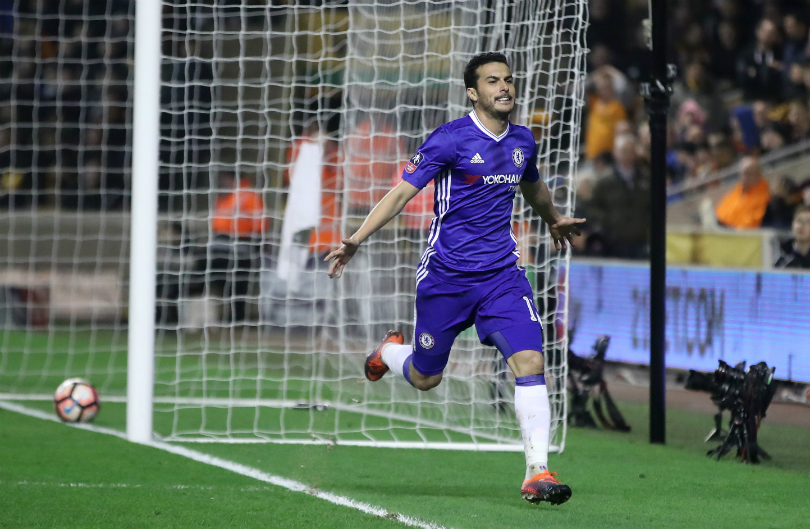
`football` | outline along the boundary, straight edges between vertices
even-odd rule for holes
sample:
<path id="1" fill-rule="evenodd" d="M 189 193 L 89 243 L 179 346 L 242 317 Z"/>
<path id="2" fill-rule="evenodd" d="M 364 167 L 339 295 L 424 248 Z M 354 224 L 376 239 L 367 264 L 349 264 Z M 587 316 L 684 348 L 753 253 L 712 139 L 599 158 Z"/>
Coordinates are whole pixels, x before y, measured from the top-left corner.
<path id="1" fill-rule="evenodd" d="M 84 423 L 91 422 L 97 414 L 100 406 L 98 394 L 94 387 L 86 380 L 79 378 L 71 378 L 62 382 L 56 390 L 54 396 L 54 407 L 58 416 L 65 422 Z"/>

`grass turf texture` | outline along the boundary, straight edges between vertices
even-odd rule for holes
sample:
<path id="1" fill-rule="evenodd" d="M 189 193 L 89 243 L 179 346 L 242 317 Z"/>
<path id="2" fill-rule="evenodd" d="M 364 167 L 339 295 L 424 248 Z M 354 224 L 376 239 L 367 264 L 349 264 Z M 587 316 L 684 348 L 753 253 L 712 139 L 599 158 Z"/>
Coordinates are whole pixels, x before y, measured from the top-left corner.
<path id="1" fill-rule="evenodd" d="M 810 430 L 764 423 L 760 440 L 775 458 L 759 466 L 741 465 L 730 454 L 718 463 L 703 455 L 710 446 L 701 442 L 711 425 L 710 415 L 672 410 L 668 412 L 668 446 L 648 445 L 645 406 L 619 404 L 635 428 L 631 434 L 570 429 L 566 452 L 551 456 L 551 466 L 575 492 L 565 506 L 531 505 L 518 498 L 523 466 L 523 454 L 380 449 L 338 446 L 258 445 L 188 444 L 194 449 L 427 521 L 455 528 L 529 527 L 540 523 L 549 527 L 645 527 L 678 528 L 801 527 L 806 525 L 806 491 L 810 489 Z M 5 498 L 0 527 L 346 527 L 382 527 L 402 525 L 271 486 L 226 471 L 101 434 L 86 432 L 0 410 L 0 452 L 5 462 L 0 467 L 0 497 Z M 124 405 L 108 404 L 98 418 L 98 425 L 123 428 Z M 136 488 L 70 488 L 53 485 L 70 482 L 142 485 Z M 46 403 L 26 403 L 34 408 L 49 409 Z M 19 485 L 20 480 L 51 485 Z M 188 489 L 171 488 L 178 485 L 190 485 Z"/>
<path id="2" fill-rule="evenodd" d="M 228 336 L 207 340 L 200 336 L 184 338 L 166 333 L 158 342 L 155 364 L 155 397 L 214 398 L 246 399 L 248 406 L 228 409 L 215 403 L 202 408 L 199 404 L 155 402 L 155 432 L 166 437 L 222 436 L 226 432 L 234 437 L 256 439 L 256 432 L 274 438 L 311 440 L 313 434 L 323 439 L 332 438 L 337 423 L 342 440 L 410 441 L 471 442 L 470 429 L 478 436 L 477 442 L 491 442 L 492 435 L 519 443 L 516 421 L 511 410 L 500 412 L 482 400 L 491 398 L 491 386 L 480 383 L 472 393 L 468 385 L 449 378 L 442 386 L 457 385 L 459 391 L 451 391 L 457 413 L 449 413 L 437 390 L 429 395 L 438 402 L 428 402 L 424 395 L 420 402 L 393 399 L 386 382 L 369 387 L 362 376 L 362 358 L 356 357 L 356 371 L 344 366 L 344 374 L 336 379 L 335 367 L 320 365 L 317 354 L 301 353 L 285 355 L 266 350 L 258 343 L 231 342 Z M 79 376 L 88 379 L 99 391 L 104 406 L 104 396 L 124 397 L 126 385 L 126 334 L 109 330 L 96 331 L 55 328 L 48 331 L 7 330 L 0 332 L 0 393 L 49 394 L 66 378 Z M 254 405 L 253 399 L 271 399 L 305 403 L 319 400 L 340 400 L 344 406 L 357 406 L 362 402 L 368 409 L 389 416 L 412 417 L 418 414 L 425 421 L 417 431 L 412 422 L 359 413 L 355 410 L 330 408 L 323 412 Z M 449 426 L 447 430 L 432 428 L 430 423 Z M 471 403 L 476 403 L 475 413 L 468 412 Z M 331 381 L 320 384 L 325 377 Z"/>
<path id="3" fill-rule="evenodd" d="M 0 452 L 2 456 L 0 467 L 1 528 L 115 528 L 266 527 L 293 528 L 330 527 L 350 529 L 396 527 L 401 524 L 335 505 L 308 495 L 289 491 L 222 469 L 202 464 L 152 448 L 133 444 L 111 436 L 76 429 L 0 409 Z"/>

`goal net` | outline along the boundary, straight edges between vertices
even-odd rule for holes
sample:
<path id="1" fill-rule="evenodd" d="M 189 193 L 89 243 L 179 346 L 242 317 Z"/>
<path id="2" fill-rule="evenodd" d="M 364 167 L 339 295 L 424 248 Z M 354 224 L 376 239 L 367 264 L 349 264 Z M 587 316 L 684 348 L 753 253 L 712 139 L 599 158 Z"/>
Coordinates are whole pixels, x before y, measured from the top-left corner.
<path id="1" fill-rule="evenodd" d="M 480 345 L 472 328 L 456 340 L 442 384 L 430 392 L 419 392 L 392 375 L 372 385 L 363 378 L 363 360 L 390 328 L 412 336 L 416 270 L 433 213 L 432 186 L 421 192 L 399 217 L 365 243 L 339 280 L 328 280 L 323 256 L 357 228 L 375 203 L 395 185 L 405 163 L 436 126 L 470 112 L 461 76 L 465 63 L 478 52 L 498 50 L 509 57 L 518 90 L 513 122 L 531 127 L 539 146 L 539 168 L 561 213 L 572 213 L 584 72 L 586 1 L 412 1 L 292 2 L 280 6 L 246 0 L 163 1 L 160 144 L 154 403 L 154 430 L 165 439 L 237 442 L 334 442 L 352 444 L 523 450 L 513 408 L 513 378 L 496 349 Z M 6 276 L 44 274 L 51 288 L 95 280 L 106 270 L 117 282 L 117 297 L 105 307 L 95 300 L 88 314 L 48 311 L 45 324 L 5 317 L 0 392 L 35 395 L 53 390 L 62 377 L 86 376 L 111 400 L 123 399 L 126 376 L 127 270 L 140 264 L 128 259 L 128 203 L 124 192 L 122 211 L 75 211 L 76 226 L 51 237 L 75 249 L 67 261 L 20 252 L 4 266 Z M 565 440 L 567 321 L 563 290 L 568 256 L 549 245 L 547 229 L 520 197 L 515 202 L 513 225 L 521 260 L 534 287 L 543 328 L 552 416 L 552 444 L 561 451 Z M 77 30 L 59 39 L 88 49 L 107 46 L 118 30 L 129 57 L 133 48 L 133 9 L 129 2 L 110 2 L 127 8 L 114 12 L 55 12 L 56 20 L 104 20 L 107 33 L 92 37 Z M 36 225 L 46 211 L 61 227 L 66 208 L 34 203 L 7 216 L 8 241 L 16 241 L 21 217 Z M 82 109 L 94 108 L 97 78 L 85 72 L 87 57 L 72 78 Z M 61 134 L 58 147 L 85 151 L 84 136 Z M 7 314 L 36 303 L 7 296 L 0 303 Z M 131 97 L 122 98 L 125 135 L 131 135 Z M 134 84 L 127 61 L 118 77 L 126 95 Z M 52 62 L 58 66 L 76 62 L 60 45 Z M 250 222 L 229 222 L 229 211 L 255 216 Z M 102 139 L 102 150 L 128 153 L 129 140 L 121 149 Z M 64 160 L 57 157 L 53 170 L 64 171 Z M 42 46 L 46 38 L 36 33 L 33 46 Z M 100 60 L 109 62 L 117 55 L 107 52 Z M 32 225 L 33 241 L 42 230 Z M 22 44 L 12 42 L 12 56 Z M 42 304 L 53 310 L 54 298 Z"/>

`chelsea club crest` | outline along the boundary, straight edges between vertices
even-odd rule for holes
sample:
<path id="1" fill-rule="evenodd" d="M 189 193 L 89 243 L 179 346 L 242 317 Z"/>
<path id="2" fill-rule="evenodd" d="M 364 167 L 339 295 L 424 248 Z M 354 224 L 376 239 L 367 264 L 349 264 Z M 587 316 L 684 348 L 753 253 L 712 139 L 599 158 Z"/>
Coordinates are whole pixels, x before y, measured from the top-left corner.
<path id="1" fill-rule="evenodd" d="M 512 154 L 512 158 L 513 162 L 517 168 L 521 168 L 525 160 L 523 152 L 520 148 L 515 148 Z"/>
<path id="2" fill-rule="evenodd" d="M 428 333 L 422 333 L 419 337 L 419 342 L 421 346 L 425 349 L 430 349 L 434 346 L 435 342 L 433 337 Z"/>

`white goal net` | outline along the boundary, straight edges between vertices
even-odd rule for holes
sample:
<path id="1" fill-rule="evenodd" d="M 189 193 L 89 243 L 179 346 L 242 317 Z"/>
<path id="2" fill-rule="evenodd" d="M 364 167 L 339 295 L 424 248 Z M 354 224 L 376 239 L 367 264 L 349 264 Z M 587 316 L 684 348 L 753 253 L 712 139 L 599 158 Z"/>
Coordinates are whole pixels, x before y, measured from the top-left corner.
<path id="1" fill-rule="evenodd" d="M 419 392 L 392 375 L 372 384 L 363 379 L 363 360 L 390 328 L 412 336 L 415 273 L 433 211 L 432 187 L 420 193 L 398 218 L 365 243 L 340 280 L 328 280 L 322 256 L 357 228 L 371 208 L 395 184 L 404 164 L 435 127 L 470 112 L 461 75 L 466 61 L 481 51 L 503 51 L 509 58 L 517 86 L 516 123 L 531 126 L 540 147 L 539 167 L 560 212 L 572 213 L 584 72 L 586 0 L 490 1 L 377 1 L 271 3 L 247 0 L 165 0 L 163 12 L 160 142 L 154 431 L 166 439 L 237 442 L 305 442 L 523 450 L 513 408 L 513 379 L 496 349 L 482 346 L 471 329 L 456 340 L 442 384 L 430 392 Z M 126 273 L 139 262 L 128 262 L 128 203 L 125 195 L 121 211 L 79 209 L 75 227 L 53 236 L 32 225 L 30 239 L 45 237 L 73 247 L 90 235 L 88 223 L 103 227 L 108 237 L 91 235 L 94 250 L 76 249 L 68 260 L 51 262 L 47 255 L 18 252 L 2 266 L 4 275 L 46 273 L 52 287 L 63 281 L 78 285 L 105 270 L 118 281 L 118 296 L 105 310 L 97 301 L 91 314 L 50 316 L 41 328 L 11 315 L 21 302 L 9 294 L 0 299 L 0 315 L 5 314 L 0 393 L 42 394 L 69 376 L 86 376 L 111 399 L 122 398 L 126 374 Z M 563 290 L 568 256 L 549 245 L 546 228 L 519 197 L 514 210 L 514 230 L 542 319 L 552 417 L 552 444 L 561 451 L 565 440 L 567 321 Z M 134 38 L 132 5 L 116 0 L 106 12 L 55 12 L 55 19 L 101 20 L 119 30 L 130 60 Z M 20 218 L 67 218 L 64 206 L 35 204 L 0 213 L 10 243 L 19 238 Z M 71 81 L 79 88 L 81 108 L 92 109 L 97 77 L 84 72 L 83 55 Z M 110 30 L 96 39 L 75 30 L 64 42 L 81 42 L 81 49 L 109 45 Z M 83 137 L 61 134 L 56 141 L 83 151 Z M 132 88 L 131 60 L 119 74 L 125 91 Z M 53 61 L 58 67 L 75 59 L 60 47 Z M 227 224 L 228 210 L 254 218 Z M 131 112 L 131 96 L 123 98 L 124 113 Z M 123 131 L 132 133 L 129 114 Z M 14 41 L 11 56 L 23 45 Z"/>

